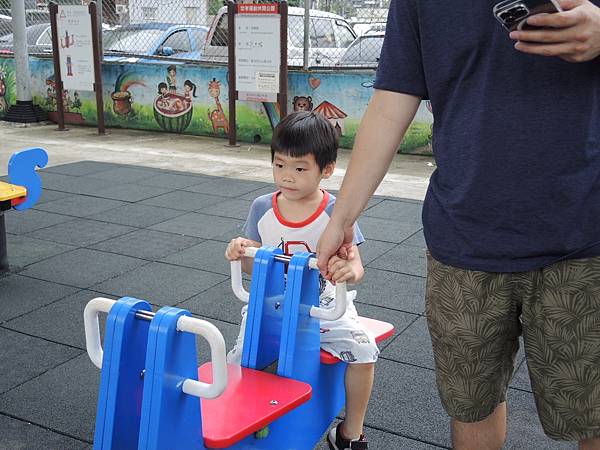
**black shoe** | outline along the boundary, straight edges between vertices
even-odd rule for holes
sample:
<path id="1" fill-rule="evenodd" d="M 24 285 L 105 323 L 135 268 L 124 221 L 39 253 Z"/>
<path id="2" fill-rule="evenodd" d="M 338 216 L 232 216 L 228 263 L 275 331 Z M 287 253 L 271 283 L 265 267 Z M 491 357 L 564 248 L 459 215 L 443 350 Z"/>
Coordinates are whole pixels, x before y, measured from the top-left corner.
<path id="1" fill-rule="evenodd" d="M 368 450 L 368 443 L 362 434 L 359 439 L 353 440 L 347 440 L 342 437 L 341 429 L 343 422 L 340 422 L 336 427 L 331 429 L 328 434 L 327 441 L 331 450 Z"/>

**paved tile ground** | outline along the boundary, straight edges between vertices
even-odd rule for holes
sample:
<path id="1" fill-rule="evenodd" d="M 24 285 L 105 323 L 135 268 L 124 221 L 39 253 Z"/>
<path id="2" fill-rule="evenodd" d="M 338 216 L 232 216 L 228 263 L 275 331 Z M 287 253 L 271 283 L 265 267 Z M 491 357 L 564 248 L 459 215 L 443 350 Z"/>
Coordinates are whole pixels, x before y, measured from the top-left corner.
<path id="1" fill-rule="evenodd" d="M 227 240 L 238 235 L 251 199 L 270 190 L 268 184 L 140 167 L 84 161 L 45 169 L 43 175 L 45 190 L 41 202 L 32 210 L 21 213 L 13 211 L 6 213 L 11 274 L 0 277 L 0 449 L 90 449 L 92 443 L 99 374 L 85 353 L 82 311 L 88 300 L 99 295 L 114 298 L 127 295 L 146 299 L 156 306 L 171 305 L 188 309 L 196 316 L 211 320 L 222 332 L 230 348 L 237 335 L 240 305 L 229 289 L 228 268 L 222 256 Z M 394 336 L 383 344 L 374 391 L 365 425 L 372 449 L 424 450 L 450 447 L 448 424 L 436 392 L 432 355 L 424 317 L 425 259 L 418 201 L 374 197 L 360 222 L 367 241 L 361 249 L 367 269 L 365 280 L 358 288 L 358 307 L 363 315 L 393 322 L 396 328 Z M 509 392 L 510 430 L 506 449 L 568 449 L 574 445 L 556 443 L 544 437 L 535 412 L 525 363 L 520 363 Z"/>

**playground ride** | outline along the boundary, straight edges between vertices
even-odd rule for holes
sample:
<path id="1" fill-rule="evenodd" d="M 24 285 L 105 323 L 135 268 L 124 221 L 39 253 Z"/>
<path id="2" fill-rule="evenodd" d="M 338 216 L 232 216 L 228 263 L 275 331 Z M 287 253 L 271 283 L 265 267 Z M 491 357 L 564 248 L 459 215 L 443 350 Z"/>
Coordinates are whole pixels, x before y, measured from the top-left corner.
<path id="1" fill-rule="evenodd" d="M 152 314 L 149 302 L 125 297 L 117 301 L 100 298 L 89 301 L 84 313 L 87 350 L 91 360 L 102 370 L 93 449 L 198 450 L 212 448 L 271 450 L 310 450 L 316 445 L 344 405 L 344 376 L 346 364 L 320 350 L 320 318 L 334 320 L 345 314 L 346 302 L 338 301 L 334 310 L 319 309 L 319 282 L 315 258 L 306 252 L 285 256 L 280 248 L 264 247 L 260 249 L 246 249 L 246 255 L 255 257 L 250 293 L 243 289 L 240 262 L 232 262 L 232 286 L 237 297 L 248 303 L 242 366 L 226 364 L 224 339 L 218 329 L 208 322 L 190 317 L 189 311 L 166 306 Z M 210 345 L 211 361 L 197 368 L 196 342 L 193 333 L 204 337 Z M 380 341 L 394 333 L 392 324 L 369 319 L 365 321 Z M 98 319 L 99 312 L 108 312 L 103 351 L 101 346 Z M 336 285 L 336 298 L 346 298 L 345 282 Z M 277 362 L 276 374 L 262 371 Z M 283 274 L 287 265 L 287 279 Z"/>
<path id="2" fill-rule="evenodd" d="M 4 211 L 12 209 L 19 211 L 23 211 L 30 208 L 36 204 L 41 194 L 41 181 L 35 170 L 36 167 L 44 168 L 48 162 L 48 156 L 45 150 L 38 148 L 33 148 L 14 153 L 9 160 L 8 169 L 8 183 L 0 181 L 0 274 L 9 270 L 7 250 L 6 232 L 4 215 Z"/>

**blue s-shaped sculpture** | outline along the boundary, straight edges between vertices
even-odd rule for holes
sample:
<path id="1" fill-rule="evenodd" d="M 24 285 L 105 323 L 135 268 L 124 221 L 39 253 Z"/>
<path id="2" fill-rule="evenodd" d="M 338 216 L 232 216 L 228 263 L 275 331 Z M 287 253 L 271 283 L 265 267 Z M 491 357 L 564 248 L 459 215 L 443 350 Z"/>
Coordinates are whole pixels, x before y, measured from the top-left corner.
<path id="1" fill-rule="evenodd" d="M 21 211 L 29 208 L 35 205 L 41 195 L 42 189 L 42 184 L 41 179 L 36 172 L 36 167 L 44 168 L 48 162 L 48 156 L 46 151 L 41 148 L 31 148 L 13 154 L 10 159 L 8 165 L 8 169 L 9 183 L 22 186 L 27 189 L 27 194 L 25 202 L 15 206 L 14 209 Z"/>

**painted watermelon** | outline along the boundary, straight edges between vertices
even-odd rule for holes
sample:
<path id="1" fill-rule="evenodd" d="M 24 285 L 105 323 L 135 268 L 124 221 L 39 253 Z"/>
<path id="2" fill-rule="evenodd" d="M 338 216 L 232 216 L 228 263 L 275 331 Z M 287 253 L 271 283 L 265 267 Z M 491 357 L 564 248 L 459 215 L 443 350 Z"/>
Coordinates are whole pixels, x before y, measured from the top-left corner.
<path id="1" fill-rule="evenodd" d="M 191 102 L 183 96 L 175 93 L 168 93 L 156 97 L 153 103 L 153 110 L 155 119 L 161 128 L 166 131 L 173 132 L 183 132 L 189 125 L 191 121 L 193 111 L 193 107 Z"/>

